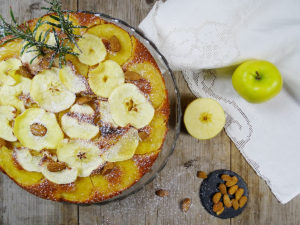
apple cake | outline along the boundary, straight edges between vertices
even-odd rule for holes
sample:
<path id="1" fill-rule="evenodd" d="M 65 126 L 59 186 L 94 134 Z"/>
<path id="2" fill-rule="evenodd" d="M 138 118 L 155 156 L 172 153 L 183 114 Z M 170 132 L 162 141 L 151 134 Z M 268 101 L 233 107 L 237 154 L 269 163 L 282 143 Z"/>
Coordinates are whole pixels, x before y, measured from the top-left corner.
<path id="1" fill-rule="evenodd" d="M 158 66 L 148 50 L 139 40 L 120 27 L 93 14 L 74 12 L 65 15 L 74 27 L 76 42 L 67 44 L 75 54 L 66 54 L 64 60 L 60 60 L 61 55 L 57 54 L 53 57 L 53 51 L 65 38 L 53 14 L 48 14 L 38 19 L 34 19 L 23 24 L 24 29 L 29 29 L 36 39 L 44 41 L 49 48 L 39 55 L 35 45 L 28 47 L 28 41 L 10 36 L 2 38 L 0 52 L 0 169 L 22 188 L 39 197 L 56 201 L 65 201 L 75 203 L 96 203 L 114 197 L 137 182 L 151 167 L 158 156 L 166 135 L 169 112 L 169 104 L 164 80 Z"/>

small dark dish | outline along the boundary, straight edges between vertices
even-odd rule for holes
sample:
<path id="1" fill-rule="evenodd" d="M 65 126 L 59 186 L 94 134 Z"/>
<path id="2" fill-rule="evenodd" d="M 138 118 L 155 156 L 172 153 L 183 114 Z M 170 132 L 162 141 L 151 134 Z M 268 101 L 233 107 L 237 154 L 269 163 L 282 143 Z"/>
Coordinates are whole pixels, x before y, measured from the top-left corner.
<path id="1" fill-rule="evenodd" d="M 239 187 L 244 189 L 244 194 L 248 199 L 249 197 L 247 185 L 243 179 L 239 175 L 232 171 L 228 170 L 218 170 L 214 171 L 209 174 L 207 179 L 203 180 L 203 181 L 200 188 L 200 197 L 202 204 L 207 211 L 212 215 L 223 219 L 232 218 L 237 216 L 242 213 L 242 212 L 245 208 L 247 204 L 248 203 L 245 204 L 243 208 L 239 208 L 238 210 L 234 210 L 231 206 L 231 208 L 226 208 L 224 205 L 224 211 L 219 215 L 218 215 L 214 212 L 213 211 L 213 203 L 212 198 L 215 193 L 219 192 L 219 191 L 218 187 L 220 183 L 224 183 L 225 182 L 221 179 L 221 175 L 226 174 L 231 176 L 235 176 L 239 179 L 238 180 L 237 184 Z M 235 196 L 229 195 L 230 199 L 231 199 Z"/>

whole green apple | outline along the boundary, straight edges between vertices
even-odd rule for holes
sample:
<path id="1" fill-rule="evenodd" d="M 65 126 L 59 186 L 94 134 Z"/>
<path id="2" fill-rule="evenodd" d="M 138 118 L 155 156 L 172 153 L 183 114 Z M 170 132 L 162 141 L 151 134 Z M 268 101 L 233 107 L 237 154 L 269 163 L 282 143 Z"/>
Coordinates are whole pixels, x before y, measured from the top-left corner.
<path id="1" fill-rule="evenodd" d="M 243 63 L 237 67 L 233 74 L 232 79 L 232 83 L 234 88 L 239 94 L 241 96 L 249 102 L 254 103 L 260 103 L 268 100 L 277 95 L 280 91 L 282 87 L 283 83 L 281 75 L 277 68 L 271 63 L 267 61 L 261 60 L 251 60 Z"/>

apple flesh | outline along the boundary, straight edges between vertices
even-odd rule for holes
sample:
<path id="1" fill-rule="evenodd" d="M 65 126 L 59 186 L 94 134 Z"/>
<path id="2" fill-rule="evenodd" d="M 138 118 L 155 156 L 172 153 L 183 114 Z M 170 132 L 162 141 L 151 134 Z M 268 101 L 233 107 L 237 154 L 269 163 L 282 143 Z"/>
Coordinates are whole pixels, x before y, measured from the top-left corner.
<path id="1" fill-rule="evenodd" d="M 215 137 L 222 130 L 224 126 L 226 121 L 225 116 L 223 109 L 219 103 L 212 99 L 206 98 L 198 98 L 190 103 L 187 107 L 185 111 L 184 118 L 184 123 L 187 130 L 190 135 L 200 140 L 209 139 Z"/>
<path id="2" fill-rule="evenodd" d="M 240 64 L 234 72 L 232 78 L 232 83 L 234 88 L 237 92 L 241 96 L 249 102 L 254 103 L 259 103 L 264 102 L 272 98 L 278 94 L 282 88 L 283 83 L 281 75 L 276 66 L 271 63 L 267 61 L 261 60 L 251 60 Z"/>

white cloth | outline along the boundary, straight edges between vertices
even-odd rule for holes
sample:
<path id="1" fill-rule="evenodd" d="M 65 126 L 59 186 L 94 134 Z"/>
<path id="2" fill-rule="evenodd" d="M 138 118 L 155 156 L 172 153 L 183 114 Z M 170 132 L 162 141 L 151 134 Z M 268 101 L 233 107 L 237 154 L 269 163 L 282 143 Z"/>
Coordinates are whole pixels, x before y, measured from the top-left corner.
<path id="1" fill-rule="evenodd" d="M 139 27 L 157 46 L 166 57 L 174 70 L 182 70 L 185 78 L 192 92 L 197 96 L 214 98 L 223 106 L 227 115 L 226 132 L 246 159 L 254 169 L 267 183 L 279 201 L 284 204 L 300 193 L 300 181 L 299 177 L 300 167 L 300 13 L 300 0 L 172 0 L 168 0 L 164 3 L 160 1 L 156 3 L 150 13 L 142 22 Z M 234 90 L 231 83 L 232 68 L 218 69 L 234 65 L 252 58 L 270 60 L 278 67 L 282 74 L 284 82 L 284 86 L 280 94 L 266 103 L 258 104 L 250 104 L 240 97 Z"/>

